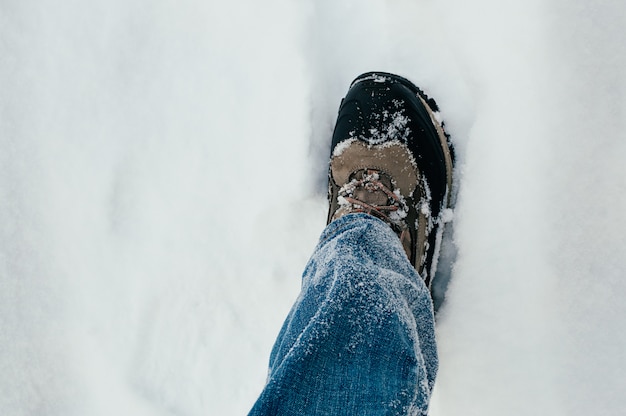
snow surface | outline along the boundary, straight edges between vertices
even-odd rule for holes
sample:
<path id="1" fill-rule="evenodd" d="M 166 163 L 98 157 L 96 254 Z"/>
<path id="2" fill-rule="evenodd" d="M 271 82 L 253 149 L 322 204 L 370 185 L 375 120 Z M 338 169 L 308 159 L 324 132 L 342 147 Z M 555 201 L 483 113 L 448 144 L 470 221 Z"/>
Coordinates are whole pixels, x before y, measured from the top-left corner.
<path id="1" fill-rule="evenodd" d="M 626 406 L 626 144 L 626 55 L 626 4 L 617 0 L 475 0 L 351 0 L 239 0 L 228 2 L 189 0 L 94 0 L 88 1 L 10 0 L 0 3 L 0 413 L 4 415 L 245 415 L 262 387 L 272 342 L 299 288 L 301 272 L 324 225 L 328 146 L 338 104 L 351 80 L 363 71 L 386 70 L 408 77 L 438 101 L 457 150 L 459 191 L 454 223 L 455 262 L 446 301 L 439 313 L 437 331 L 441 364 L 431 411 L 435 415 L 622 415 Z"/>

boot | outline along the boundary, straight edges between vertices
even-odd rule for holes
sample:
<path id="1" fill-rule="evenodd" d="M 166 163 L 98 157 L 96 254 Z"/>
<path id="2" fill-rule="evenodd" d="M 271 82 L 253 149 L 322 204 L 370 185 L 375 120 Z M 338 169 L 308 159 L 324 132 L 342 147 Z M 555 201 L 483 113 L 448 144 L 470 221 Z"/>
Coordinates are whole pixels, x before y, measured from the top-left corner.
<path id="1" fill-rule="evenodd" d="M 380 72 L 370 72 L 355 78 L 341 104 L 332 139 L 329 172 L 329 204 L 328 223 L 348 213 L 365 212 L 386 222 L 398 235 L 410 261 L 429 287 L 435 272 L 446 208 L 450 208 L 454 154 L 451 143 L 440 122 L 436 103 L 405 78 L 392 74 Z"/>

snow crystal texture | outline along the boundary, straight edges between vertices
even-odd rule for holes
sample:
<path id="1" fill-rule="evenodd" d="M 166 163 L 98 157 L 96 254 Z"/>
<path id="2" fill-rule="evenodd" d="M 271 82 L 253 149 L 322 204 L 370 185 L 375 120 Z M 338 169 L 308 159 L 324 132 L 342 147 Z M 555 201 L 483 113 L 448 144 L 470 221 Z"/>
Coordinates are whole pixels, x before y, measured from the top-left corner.
<path id="1" fill-rule="evenodd" d="M 263 386 L 271 345 L 299 289 L 301 273 L 324 225 L 328 147 L 339 102 L 353 78 L 366 71 L 383 70 L 406 76 L 437 100 L 457 151 L 457 198 L 453 232 L 442 242 L 447 251 L 438 264 L 451 283 L 436 322 L 441 365 L 430 413 L 434 415 L 621 415 L 626 407 L 626 301 L 626 155 L 625 4 L 617 0 L 408 1 L 348 0 L 295 1 L 105 0 L 57 2 L 35 0 L 0 3 L 0 345 L 0 413 L 4 415 L 245 415 Z"/>

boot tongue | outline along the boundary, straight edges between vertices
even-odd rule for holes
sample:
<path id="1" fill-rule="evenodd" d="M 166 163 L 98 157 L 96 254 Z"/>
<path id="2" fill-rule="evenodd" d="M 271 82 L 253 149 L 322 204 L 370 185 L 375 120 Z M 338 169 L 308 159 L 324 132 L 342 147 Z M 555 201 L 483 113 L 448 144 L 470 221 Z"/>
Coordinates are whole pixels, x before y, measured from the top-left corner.
<path id="1" fill-rule="evenodd" d="M 378 181 L 389 189 L 393 190 L 392 182 L 388 175 L 378 171 L 369 169 L 357 171 L 352 175 L 350 179 L 365 180 L 365 183 L 354 190 L 353 196 L 357 199 L 371 205 L 378 206 L 384 206 L 389 204 L 389 198 L 385 192 L 374 186 L 370 181 Z"/>
<path id="2" fill-rule="evenodd" d="M 377 206 L 381 206 L 388 205 L 388 197 L 383 191 L 377 190 L 370 191 L 364 186 L 355 189 L 354 193 L 354 197 L 359 200 L 371 205 Z"/>

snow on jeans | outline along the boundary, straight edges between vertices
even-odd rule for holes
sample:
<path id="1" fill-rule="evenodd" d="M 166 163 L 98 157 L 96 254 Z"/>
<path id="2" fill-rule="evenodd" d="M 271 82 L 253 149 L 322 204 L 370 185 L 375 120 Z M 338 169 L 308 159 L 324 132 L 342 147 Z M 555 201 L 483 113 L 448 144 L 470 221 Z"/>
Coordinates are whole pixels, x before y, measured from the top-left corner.
<path id="1" fill-rule="evenodd" d="M 318 245 L 304 272 L 302 289 L 279 334 L 271 354 L 268 381 L 249 415 L 425 415 L 438 365 L 434 331 L 432 304 L 428 290 L 408 260 L 396 235 L 384 222 L 366 214 L 349 214 L 329 224 L 323 232 Z"/>

